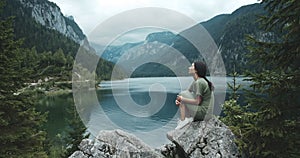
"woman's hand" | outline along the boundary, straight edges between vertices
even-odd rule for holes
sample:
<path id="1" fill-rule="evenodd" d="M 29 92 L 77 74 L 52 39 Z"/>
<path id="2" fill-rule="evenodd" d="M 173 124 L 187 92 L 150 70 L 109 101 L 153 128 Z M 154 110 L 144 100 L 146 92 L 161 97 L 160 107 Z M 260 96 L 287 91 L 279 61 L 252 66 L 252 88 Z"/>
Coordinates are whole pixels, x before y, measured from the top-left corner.
<path id="1" fill-rule="evenodd" d="M 177 95 L 177 97 L 175 101 L 175 103 L 178 107 L 180 105 L 182 100 L 182 96 Z"/>
<path id="2" fill-rule="evenodd" d="M 181 103 L 181 102 L 177 100 L 175 100 L 175 103 L 178 107 Z"/>
<path id="3" fill-rule="evenodd" d="M 182 96 L 177 95 L 176 101 L 177 99 L 180 103 L 182 100 Z"/>
<path id="4" fill-rule="evenodd" d="M 179 95 L 177 95 L 176 101 L 178 101 L 178 102 L 187 104 L 198 105 L 200 104 L 202 100 L 201 96 L 198 96 L 194 99 L 185 98 Z"/>

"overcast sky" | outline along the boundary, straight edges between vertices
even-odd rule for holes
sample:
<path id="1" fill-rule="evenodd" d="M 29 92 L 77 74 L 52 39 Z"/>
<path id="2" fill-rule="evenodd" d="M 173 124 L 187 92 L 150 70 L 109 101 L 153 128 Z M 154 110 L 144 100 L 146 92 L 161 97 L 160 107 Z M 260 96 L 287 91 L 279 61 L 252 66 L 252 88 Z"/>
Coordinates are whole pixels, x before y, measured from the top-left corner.
<path id="1" fill-rule="evenodd" d="M 159 7 L 174 10 L 183 14 L 193 19 L 198 22 L 202 22 L 207 20 L 217 15 L 222 14 L 230 14 L 241 6 L 260 2 L 257 0 L 50 0 L 58 5 L 65 16 L 73 16 L 76 22 L 81 28 L 86 35 L 88 35 L 100 24 L 104 21 L 117 14 L 128 10 L 145 7 Z"/>

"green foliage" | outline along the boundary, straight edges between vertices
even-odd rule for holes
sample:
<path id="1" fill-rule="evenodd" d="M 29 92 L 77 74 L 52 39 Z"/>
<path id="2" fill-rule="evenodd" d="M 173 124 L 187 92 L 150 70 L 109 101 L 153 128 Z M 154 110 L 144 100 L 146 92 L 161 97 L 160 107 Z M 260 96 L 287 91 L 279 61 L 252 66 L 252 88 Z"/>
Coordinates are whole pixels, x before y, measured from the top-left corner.
<path id="1" fill-rule="evenodd" d="M 250 5 L 244 6 L 238 9 L 231 14 L 225 14 L 217 16 L 208 21 L 201 23 L 203 26 L 210 34 L 222 52 L 221 53 L 224 63 L 227 72 L 231 72 L 235 71 L 238 73 L 242 74 L 248 69 L 255 69 L 249 66 L 248 62 L 249 60 L 245 57 L 249 52 L 246 47 L 248 43 L 245 39 L 246 34 L 251 34 L 253 35 L 258 34 L 263 30 L 257 26 L 257 17 L 259 16 L 266 15 L 266 11 L 264 9 L 262 4 L 252 4 Z"/>
<path id="2" fill-rule="evenodd" d="M 51 158 L 56 158 L 65 157 L 62 155 L 66 152 L 65 143 L 63 139 L 63 136 L 61 134 L 57 134 L 54 139 L 50 140 L 48 148 L 49 152 L 48 150 L 48 157 Z"/>
<path id="3" fill-rule="evenodd" d="M 57 94 L 59 95 L 43 96 L 43 100 L 39 103 L 39 107 L 41 111 L 49 111 L 48 117 L 51 123 L 46 124 L 45 127 L 48 130 L 47 145 L 46 149 L 48 157 L 52 158 L 67 157 L 74 153 L 78 148 L 78 146 L 83 139 L 89 137 L 89 135 L 86 130 L 87 129 L 81 120 L 76 110 L 72 94 Z M 60 115 L 59 118 L 63 117 L 63 119 L 57 119 L 58 115 Z M 52 99 L 57 101 L 52 102 Z M 47 106 L 44 105 L 47 104 Z"/>
<path id="4" fill-rule="evenodd" d="M 237 93 L 237 92 L 241 87 L 241 85 L 236 83 L 236 78 L 240 75 L 236 72 L 234 72 L 230 75 L 233 77 L 233 83 L 232 85 L 228 83 L 227 82 L 227 86 L 230 87 L 228 88 L 232 90 L 231 97 L 231 99 L 236 100 L 238 100 L 238 96 L 239 97 Z"/>
<path id="5" fill-rule="evenodd" d="M 66 149 L 64 153 L 63 154 L 64 157 L 67 157 L 71 155 L 76 151 L 80 150 L 78 147 L 82 140 L 89 137 L 91 135 L 85 131 L 88 129 L 85 126 L 82 122 L 76 110 L 76 108 L 74 104 L 70 107 L 68 111 L 70 114 L 71 118 L 68 119 L 69 127 L 68 132 L 67 130 L 67 135 L 64 139 L 64 140 L 66 144 Z"/>
<path id="6" fill-rule="evenodd" d="M 18 0 L 5 0 L 0 2 L 0 5 L 7 4 L 4 8 L 0 7 L 3 12 L 0 16 L 0 78 L 0 157 L 62 157 L 68 151 L 68 155 L 74 150 L 82 139 L 86 137 L 84 125 L 80 121 L 78 115 L 74 114 L 74 118 L 70 118 L 71 121 L 69 134 L 63 133 L 58 135 L 52 140 L 46 139 L 46 133 L 42 129 L 46 121 L 46 114 L 39 112 L 35 109 L 36 94 L 29 91 L 24 91 L 25 87 L 29 87 L 27 83 L 37 82 L 38 80 L 46 78 L 51 78 L 49 81 L 40 83 L 45 90 L 51 90 L 55 87 L 60 89 L 71 88 L 70 83 L 72 78 L 72 74 L 74 59 L 79 47 L 76 43 L 58 32 L 47 28 L 37 23 L 31 16 L 31 10 L 27 8 L 22 7 Z M 99 71 L 97 79 L 109 79 L 114 65 L 104 60 L 98 62 Z M 93 75 L 90 70 L 85 70 L 86 75 L 91 76 Z M 74 25 L 74 21 L 67 20 L 67 23 Z M 98 59 L 94 53 L 89 52 L 91 56 Z M 45 0 L 43 1 L 37 1 L 36 3 L 49 2 Z M 64 140 L 67 134 L 69 141 Z M 76 31 L 80 31 L 78 27 Z"/>
<path id="7" fill-rule="evenodd" d="M 80 45 L 76 43 L 62 34 L 57 31 L 45 27 L 38 23 L 31 17 L 32 15 L 30 8 L 23 7 L 19 0 L 3 0 L 6 4 L 3 9 L 3 13 L 0 16 L 1 18 L 5 18 L 13 16 L 14 18 L 14 23 L 13 27 L 15 31 L 15 38 L 18 39 L 24 38 L 24 47 L 29 48 L 35 47 L 38 53 L 51 51 L 53 52 L 61 48 L 65 53 L 72 52 L 73 58 Z M 33 4 L 48 3 L 54 6 L 54 4 L 45 0 L 34 1 Z"/>
<path id="8" fill-rule="evenodd" d="M 182 36 L 180 34 L 175 37 L 177 38 L 174 38 L 174 45 L 171 47 L 173 47 L 183 54 L 190 62 L 194 62 L 195 61 L 203 58 L 200 54 L 199 56 L 200 52 L 197 49 L 190 41 L 186 39 Z M 193 32 L 193 31 L 194 30 L 190 31 Z"/>
<path id="9" fill-rule="evenodd" d="M 30 67 L 34 72 L 31 77 L 35 80 L 42 79 L 46 77 L 53 77 L 57 80 L 70 81 L 72 77 L 71 74 L 72 74 L 73 64 L 75 56 L 79 48 L 79 44 L 76 43 L 62 34 L 54 30 L 45 27 L 35 21 L 31 16 L 31 9 L 29 8 L 23 7 L 21 3 L 17 0 L 5 0 L 6 5 L 3 9 L 3 14 L 0 15 L 1 18 L 11 17 L 12 16 L 14 17 L 13 24 L 13 29 L 15 30 L 14 39 L 22 39 L 24 43 L 23 46 L 32 50 L 28 52 L 23 52 L 27 54 L 24 57 L 22 66 Z M 98 74 L 97 78 L 108 79 L 110 78 L 110 74 L 114 65 L 104 60 L 101 60 L 98 62 L 100 67 L 101 73 L 96 73 Z M 85 35 L 81 35 L 82 31 L 78 27 L 75 22 L 67 18 L 65 18 L 67 24 L 72 26 L 82 39 Z M 50 2 L 44 1 L 40 1 L 36 3 L 48 3 Z M 90 52 L 93 56 L 95 53 Z M 97 56 L 93 58 L 99 59 Z M 52 5 L 56 5 L 51 3 L 50 3 Z"/>
<path id="10" fill-rule="evenodd" d="M 97 65 L 96 72 L 97 77 L 96 79 L 97 81 L 106 80 L 110 80 L 111 78 L 112 71 L 115 67 L 115 71 L 119 74 L 120 74 L 118 79 L 120 79 L 124 78 L 124 74 L 123 76 L 122 71 L 111 62 L 109 62 L 105 60 L 100 58 Z"/>
<path id="11" fill-rule="evenodd" d="M 36 81 L 39 79 L 42 79 L 46 77 L 54 77 L 59 79 L 57 80 L 71 80 L 71 73 L 73 64 L 73 60 L 80 45 L 76 43 L 62 34 L 54 30 L 45 27 L 35 21 L 31 16 L 31 9 L 29 8 L 23 7 L 19 0 L 5 0 L 2 2 L 6 4 L 3 8 L 3 13 L 1 13 L 0 17 L 4 19 L 8 17 L 14 17 L 12 23 L 13 28 L 11 28 L 15 30 L 14 36 L 13 34 L 14 39 L 22 39 L 23 43 L 23 47 L 31 49 L 30 51 L 24 51 L 23 59 L 19 59 L 22 61 L 22 67 L 27 67 L 34 73 L 30 74 L 30 78 Z M 38 3 L 48 3 L 48 1 L 39 1 Z M 73 24 L 74 22 L 68 21 L 69 24 Z M 50 3 L 52 5 L 56 5 L 51 3 Z"/>
<path id="12" fill-rule="evenodd" d="M 252 64 L 261 69 L 247 73 L 248 81 L 252 82 L 252 90 L 248 94 L 248 105 L 244 107 L 238 107 L 234 101 L 228 101 L 224 105 L 228 115 L 232 115 L 232 118 L 226 118 L 227 122 L 232 128 L 238 139 L 237 144 L 246 157 L 300 157 L 300 152 L 298 148 L 300 145 L 300 138 L 299 134 L 300 126 L 299 114 L 300 110 L 300 102 L 299 97 L 300 91 L 300 86 L 299 82 L 300 76 L 299 62 L 300 56 L 300 25 L 299 21 L 300 13 L 300 9 L 294 9 L 300 7 L 299 1 L 289 0 L 264 0 L 262 3 L 266 5 L 266 9 L 270 12 L 267 16 L 261 18 L 262 25 L 267 33 L 272 33 L 281 38 L 278 40 L 264 40 L 249 36 L 248 40 L 251 44 L 250 51 L 250 57 Z M 234 119 L 237 117 L 241 119 Z"/>
<path id="13" fill-rule="evenodd" d="M 263 4 L 252 4 L 254 5 L 244 6 L 232 13 L 231 18 L 227 22 L 224 27 L 224 33 L 221 35 L 223 36 L 218 43 L 222 48 L 222 56 L 225 60 L 224 64 L 226 69 L 230 72 L 235 71 L 241 74 L 245 73 L 246 70 L 253 70 L 254 68 L 248 65 L 249 59 L 245 56 L 250 52 L 247 49 L 248 42 L 245 39 L 246 34 L 257 35 L 262 31 L 257 25 L 257 19 L 259 16 L 266 15 L 266 11 L 263 8 Z"/>
<path id="14" fill-rule="evenodd" d="M 18 40 L 14 40 L 14 34 L 12 26 L 12 19 L 1 19 L 0 24 L 0 98 L 0 157 L 48 157 L 44 151 L 44 144 L 46 133 L 41 129 L 41 125 L 45 122 L 46 118 L 45 114 L 43 114 L 35 110 L 34 101 L 36 96 L 29 92 L 20 93 L 19 90 L 24 87 L 24 83 L 30 81 L 29 75 L 32 71 L 29 67 L 22 67 L 25 63 L 21 61 L 26 58 L 25 54 L 35 55 L 34 51 L 21 48 L 22 41 Z"/>
<path id="15" fill-rule="evenodd" d="M 241 126 L 244 126 L 244 121 L 243 121 L 247 116 L 245 115 L 246 107 L 241 106 L 238 102 L 238 100 L 239 96 L 238 96 L 237 92 L 241 87 L 242 86 L 236 83 L 236 78 L 239 76 L 237 72 L 233 72 L 231 75 L 233 78 L 233 84 L 231 84 L 227 83 L 228 87 L 232 90 L 230 98 L 224 102 L 223 107 L 223 111 L 225 115 L 225 116 L 220 119 L 231 129 L 231 130 L 237 137 L 238 139 L 235 140 L 241 152 L 243 150 L 242 145 L 243 147 L 243 142 L 239 140 L 241 136 Z"/>
<path id="16" fill-rule="evenodd" d="M 131 75 L 130 77 L 160 77 L 173 76 L 171 77 L 177 76 L 174 73 L 174 72 L 164 65 L 156 63 L 151 63 L 151 62 L 142 65 L 136 69 L 135 70 Z M 156 71 L 153 71 L 154 70 Z M 149 73 L 150 72 L 152 73 Z"/>
<path id="17" fill-rule="evenodd" d="M 65 95 L 58 95 L 53 98 L 58 98 L 64 102 L 64 106 L 56 104 L 50 104 L 48 108 L 42 110 L 46 111 L 50 110 L 49 119 L 55 119 L 52 117 L 57 117 L 57 115 L 63 115 L 65 119 L 63 120 L 59 120 L 64 125 L 57 125 L 65 128 L 63 129 L 51 131 L 57 126 L 49 127 L 45 127 L 49 130 L 48 134 L 46 152 L 47 150 L 47 155 L 51 158 L 68 157 L 72 154 L 79 149 L 78 147 L 81 141 L 90 136 L 86 131 L 87 128 L 85 126 L 82 122 L 76 110 L 73 97 L 69 97 L 68 98 L 69 94 Z M 41 103 L 41 108 L 45 108 L 44 105 L 46 103 Z M 53 97 L 54 96 L 47 96 L 47 100 Z M 50 112 L 60 111 L 60 114 Z M 52 120 L 52 124 L 56 122 L 57 120 Z"/>

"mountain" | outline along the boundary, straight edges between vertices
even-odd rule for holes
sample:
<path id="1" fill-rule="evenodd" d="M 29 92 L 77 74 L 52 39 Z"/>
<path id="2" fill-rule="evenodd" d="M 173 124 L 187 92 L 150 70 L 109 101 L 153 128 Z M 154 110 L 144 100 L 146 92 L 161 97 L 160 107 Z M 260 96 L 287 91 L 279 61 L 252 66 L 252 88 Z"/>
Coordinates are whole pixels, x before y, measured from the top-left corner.
<path id="1" fill-rule="evenodd" d="M 22 47 L 30 49 L 30 51 L 24 53 L 26 57 L 24 60 L 24 65 L 30 65 L 34 72 L 36 72 L 32 78 L 36 80 L 47 77 L 55 78 L 57 80 L 71 80 L 72 76 L 72 71 L 75 57 L 80 48 L 80 44 L 84 44 L 84 48 L 94 59 L 98 59 L 94 49 L 90 45 L 86 39 L 84 34 L 71 15 L 67 17 L 62 14 L 59 7 L 54 3 L 50 2 L 47 0 L 3 0 L 4 6 L 1 10 L 0 19 L 3 20 L 8 19 L 12 17 L 15 40 L 22 39 L 23 43 Z M 96 70 L 98 79 L 110 79 L 110 75 L 113 68 L 114 64 L 105 60 L 100 59 Z"/>
<path id="2" fill-rule="evenodd" d="M 61 12 L 59 7 L 54 3 L 44 0 L 19 0 L 22 5 L 22 9 L 27 10 L 35 20 L 37 22 L 42 25 L 46 27 L 57 31 L 76 42 L 76 43 L 80 43 L 85 37 L 85 36 L 80 28 L 75 21 L 73 17 L 65 17 Z"/>
<path id="3" fill-rule="evenodd" d="M 181 70 L 180 75 L 186 74 L 184 70 L 175 63 L 183 60 L 176 53 L 170 54 L 176 50 L 170 47 L 177 36 L 177 35 L 169 31 L 162 32 L 155 32 L 148 35 L 147 36 L 144 41 L 135 43 L 126 43 L 122 45 L 118 46 L 109 46 L 105 47 L 94 44 L 92 45 L 98 53 L 102 52 L 101 57 L 109 61 L 116 63 L 121 67 L 122 67 L 126 74 L 130 75 L 132 77 L 169 76 L 173 76 L 176 75 L 167 67 L 174 67 L 173 70 Z M 173 57 L 175 56 L 179 57 L 177 59 L 170 62 L 169 58 Z M 156 63 L 164 63 L 165 65 L 160 64 Z"/>
<path id="4" fill-rule="evenodd" d="M 246 49 L 249 43 L 246 40 L 246 36 L 249 35 L 254 36 L 263 40 L 274 40 L 274 34 L 270 33 L 269 35 L 265 36 L 263 31 L 260 27 L 257 21 L 259 16 L 265 15 L 267 14 L 262 4 L 254 4 L 250 5 L 244 6 L 231 13 L 233 14 L 224 15 L 221 20 L 214 18 L 208 21 L 199 23 L 204 26 L 212 36 L 218 46 L 220 51 L 224 62 L 227 73 L 232 73 L 234 70 L 241 74 L 246 70 L 250 70 L 251 68 L 248 63 L 247 54 L 250 52 Z"/>
<path id="5" fill-rule="evenodd" d="M 147 36 L 145 40 L 147 42 L 155 42 L 155 41 L 169 45 L 170 45 L 174 42 L 173 41 L 176 37 L 177 36 L 173 33 L 169 31 L 166 31 L 162 32 L 158 32 L 152 33 Z"/>
<path id="6" fill-rule="evenodd" d="M 44 52 L 49 51 L 53 52 L 61 48 L 67 53 L 71 52 L 74 55 L 85 36 L 80 28 L 73 19 L 69 17 L 65 17 L 61 12 L 59 7 L 54 3 L 50 2 L 47 0 L 4 0 L 5 5 L 0 16 L 2 20 L 10 17 L 14 17 L 14 30 L 16 39 L 24 39 L 24 46 L 30 48 L 34 47 L 39 52 Z"/>
<path id="7" fill-rule="evenodd" d="M 96 51 L 97 49 L 98 55 L 100 55 L 99 53 L 103 51 L 103 49 L 105 49 L 103 53 L 102 52 L 101 57 L 109 61 L 116 63 L 121 56 L 125 51 L 130 49 L 136 46 L 141 44 L 143 42 L 139 42 L 135 43 L 125 43 L 124 45 L 118 46 L 107 46 L 106 48 L 103 46 L 98 45 L 94 43 L 91 43 L 91 45 Z"/>
<path id="8" fill-rule="evenodd" d="M 246 39 L 246 35 L 251 35 L 257 37 L 261 40 L 276 40 L 276 38 L 272 32 L 266 34 L 259 26 L 257 22 L 258 16 L 267 15 L 262 4 L 257 3 L 255 4 L 247 5 L 241 7 L 230 14 L 224 14 L 218 15 L 207 21 L 202 22 L 192 27 L 185 30 L 178 34 L 174 34 L 170 32 L 157 32 L 149 34 L 144 41 L 134 45 L 133 47 L 128 47 L 128 45 L 118 46 L 118 51 L 114 53 L 114 49 L 107 49 L 103 54 L 105 59 L 115 62 L 124 54 L 128 53 L 133 48 L 147 44 L 154 43 L 160 43 L 164 45 L 156 48 L 152 48 L 151 52 L 159 53 L 159 58 L 164 58 L 164 54 L 162 48 L 169 52 L 164 47 L 171 47 L 183 54 L 186 59 L 190 62 L 203 59 L 203 58 L 195 47 L 186 39 L 182 35 L 186 33 L 191 33 L 195 32 L 198 25 L 202 25 L 206 29 L 213 39 L 218 47 L 224 62 L 227 74 L 231 74 L 234 70 L 241 74 L 247 70 L 252 69 L 248 65 L 247 52 L 248 54 L 247 45 L 249 44 Z M 134 76 L 144 76 L 146 72 L 142 70 L 147 70 L 149 76 L 163 76 L 167 74 L 162 72 L 158 74 L 155 72 L 164 66 L 160 64 L 156 65 L 152 64 L 147 64 L 147 67 L 142 68 L 144 65 L 137 70 Z M 146 60 L 145 57 L 133 57 L 132 54 L 130 60 L 140 61 L 141 60 Z M 140 56 L 146 53 L 149 53 L 149 50 L 143 51 L 141 48 L 138 55 Z M 181 60 L 174 62 L 173 57 L 172 60 L 168 61 L 175 65 L 180 64 Z M 104 53 L 109 53 L 109 57 L 105 56 Z M 162 67 L 157 68 L 158 65 Z M 152 68 L 148 67 L 152 65 Z"/>
<path id="9" fill-rule="evenodd" d="M 171 45 L 176 35 L 169 31 L 164 31 L 166 32 L 155 32 L 148 35 L 147 36 L 145 39 L 145 41 L 133 43 L 126 43 L 120 46 L 110 45 L 105 48 L 103 47 L 105 46 L 101 46 L 94 43 L 91 43 L 92 47 L 95 48 L 99 55 L 100 52 L 104 52 L 101 55 L 103 58 L 109 61 L 116 63 L 123 54 L 127 51 L 136 46 L 142 45 L 147 43 L 156 42 L 162 43 L 167 45 Z"/>

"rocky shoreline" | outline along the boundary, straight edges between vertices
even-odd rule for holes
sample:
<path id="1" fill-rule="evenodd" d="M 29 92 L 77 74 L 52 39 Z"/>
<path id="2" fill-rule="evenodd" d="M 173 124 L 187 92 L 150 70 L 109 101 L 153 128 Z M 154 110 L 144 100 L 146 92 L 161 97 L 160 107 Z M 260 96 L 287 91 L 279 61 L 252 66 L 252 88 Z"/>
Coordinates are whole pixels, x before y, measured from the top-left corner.
<path id="1" fill-rule="evenodd" d="M 127 133 L 121 130 L 101 131 L 95 139 L 84 139 L 79 146 L 80 150 L 73 153 L 69 158 L 100 158 L 104 157 L 113 158 L 126 158 L 130 157 L 143 158 L 151 158 L 155 157 L 160 158 L 176 158 L 189 157 L 194 158 L 205 157 L 210 158 L 233 157 L 240 157 L 237 146 L 234 142 L 235 137 L 228 127 L 217 118 L 213 117 L 207 121 L 193 122 L 188 126 L 184 127 L 183 129 L 171 131 L 165 134 L 171 142 L 156 148 L 152 148 L 135 136 L 129 133 Z"/>

